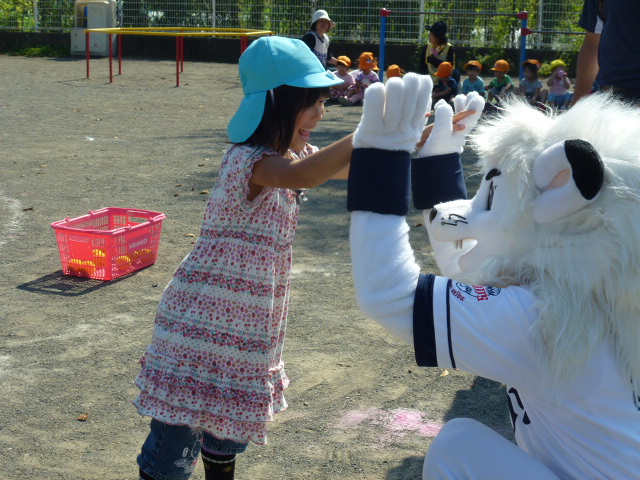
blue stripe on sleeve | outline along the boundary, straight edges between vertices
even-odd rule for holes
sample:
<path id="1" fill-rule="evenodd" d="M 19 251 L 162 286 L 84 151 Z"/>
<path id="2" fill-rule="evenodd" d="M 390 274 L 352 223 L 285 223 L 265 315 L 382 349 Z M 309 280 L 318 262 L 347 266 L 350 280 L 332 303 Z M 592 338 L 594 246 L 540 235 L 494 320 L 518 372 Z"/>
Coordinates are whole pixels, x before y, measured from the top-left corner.
<path id="1" fill-rule="evenodd" d="M 413 321 L 414 348 L 416 361 L 417 366 L 427 366 L 432 367 L 437 366 L 437 357 L 433 311 L 433 287 L 435 279 L 435 275 L 431 274 L 420 274 L 414 298 Z"/>
<path id="2" fill-rule="evenodd" d="M 450 292 L 452 288 L 452 282 L 450 278 L 447 283 L 446 294 L 446 305 L 447 327 L 447 336 L 448 346 L 451 364 L 452 368 L 456 369 L 456 364 L 453 352 L 452 343 L 451 322 L 450 299 Z"/>

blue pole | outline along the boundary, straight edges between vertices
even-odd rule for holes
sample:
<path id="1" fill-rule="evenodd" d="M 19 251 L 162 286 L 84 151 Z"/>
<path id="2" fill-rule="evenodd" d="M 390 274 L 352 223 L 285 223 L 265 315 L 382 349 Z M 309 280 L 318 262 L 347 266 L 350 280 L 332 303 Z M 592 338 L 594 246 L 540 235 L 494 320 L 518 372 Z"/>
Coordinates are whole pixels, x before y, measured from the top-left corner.
<path id="1" fill-rule="evenodd" d="M 387 16 L 383 8 L 381 11 L 380 37 L 379 56 L 379 77 L 381 81 L 384 81 L 384 76 L 385 54 L 386 32 Z"/>

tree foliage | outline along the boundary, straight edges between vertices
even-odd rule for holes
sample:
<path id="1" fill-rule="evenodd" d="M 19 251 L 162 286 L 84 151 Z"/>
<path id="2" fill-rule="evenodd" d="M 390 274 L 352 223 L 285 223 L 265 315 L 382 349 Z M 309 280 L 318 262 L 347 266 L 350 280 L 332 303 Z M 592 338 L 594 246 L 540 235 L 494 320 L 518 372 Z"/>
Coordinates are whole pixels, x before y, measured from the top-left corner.
<path id="1" fill-rule="evenodd" d="M 24 30 L 34 29 L 34 15 L 33 0 L 0 0 L 0 25 L 6 26 L 11 29 Z"/>

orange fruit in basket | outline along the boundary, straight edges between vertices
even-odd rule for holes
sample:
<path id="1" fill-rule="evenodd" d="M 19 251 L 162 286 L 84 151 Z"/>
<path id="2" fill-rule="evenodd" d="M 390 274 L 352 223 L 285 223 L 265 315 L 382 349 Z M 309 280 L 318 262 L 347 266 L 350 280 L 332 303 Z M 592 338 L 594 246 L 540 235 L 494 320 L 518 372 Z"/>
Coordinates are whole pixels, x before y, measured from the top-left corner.
<path id="1" fill-rule="evenodd" d="M 142 264 L 148 264 L 152 263 L 154 259 L 154 255 L 153 250 L 149 249 L 142 249 L 138 252 L 139 254 L 139 259 Z"/>
<path id="2" fill-rule="evenodd" d="M 132 264 L 138 263 L 137 262 L 139 258 L 139 252 L 137 251 L 132 251 L 134 252 L 130 252 L 126 255 L 130 258 Z"/>
<path id="3" fill-rule="evenodd" d="M 100 267 L 104 267 L 106 263 L 106 255 L 104 249 L 98 249 L 100 248 L 92 250 L 92 252 L 95 262 L 95 266 Z"/>
<path id="4" fill-rule="evenodd" d="M 82 260 L 76 259 L 71 259 L 68 264 L 67 268 L 69 276 L 70 275 L 79 275 L 79 270 L 82 266 L 84 262 Z"/>
<path id="5" fill-rule="evenodd" d="M 96 264 L 94 262 L 90 261 L 84 261 L 79 273 L 83 276 L 87 276 L 88 277 L 92 276 L 95 272 L 96 268 Z"/>
<path id="6" fill-rule="evenodd" d="M 117 257 L 115 262 L 117 270 L 122 271 L 128 270 L 131 266 L 132 261 L 130 257 L 126 255 L 122 255 L 118 257 Z"/>
<path id="7" fill-rule="evenodd" d="M 95 272 L 96 266 L 94 262 L 90 261 L 84 261 L 77 259 L 70 259 L 68 266 L 68 274 L 73 275 L 87 277 L 92 276 Z"/>

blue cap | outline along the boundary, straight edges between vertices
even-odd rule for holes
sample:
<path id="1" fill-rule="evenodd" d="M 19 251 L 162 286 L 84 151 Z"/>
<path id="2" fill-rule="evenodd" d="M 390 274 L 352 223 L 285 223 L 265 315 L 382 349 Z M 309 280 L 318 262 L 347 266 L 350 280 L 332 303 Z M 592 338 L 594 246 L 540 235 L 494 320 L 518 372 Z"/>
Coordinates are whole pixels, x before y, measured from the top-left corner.
<path id="1" fill-rule="evenodd" d="M 274 36 L 260 37 L 250 45 L 241 56 L 239 62 L 239 74 L 245 96 L 236 113 L 229 123 L 227 131 L 230 141 L 234 143 L 244 142 L 255 132 L 263 116 L 267 91 L 283 85 L 306 88 L 316 88 L 334 86 L 344 82 L 331 72 L 327 71 L 309 47 L 300 40 Z"/>

